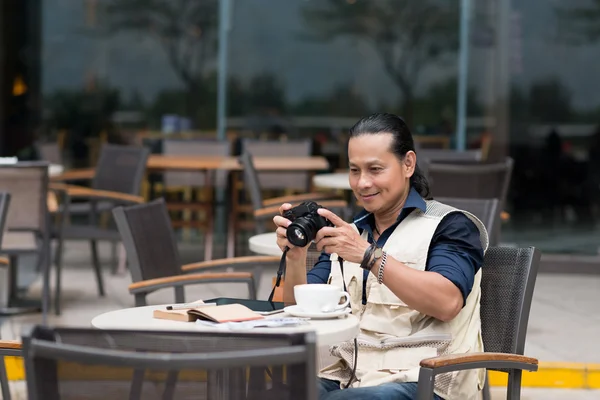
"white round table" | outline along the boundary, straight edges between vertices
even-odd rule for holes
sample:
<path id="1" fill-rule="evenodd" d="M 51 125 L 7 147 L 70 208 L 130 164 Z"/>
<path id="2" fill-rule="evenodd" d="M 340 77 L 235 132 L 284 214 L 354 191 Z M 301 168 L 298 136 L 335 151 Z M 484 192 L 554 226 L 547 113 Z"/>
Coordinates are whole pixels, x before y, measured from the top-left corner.
<path id="1" fill-rule="evenodd" d="M 224 330 L 189 322 L 173 321 L 153 318 L 153 312 L 156 308 L 165 310 L 167 305 L 155 305 L 151 306 L 128 308 L 107 312 L 97 316 L 91 322 L 92 326 L 98 329 L 116 329 L 162 331 L 221 332 Z M 291 327 L 271 328 L 254 328 L 244 332 L 269 333 L 292 333 L 314 331 L 317 337 L 317 343 L 319 347 L 328 346 L 352 339 L 358 335 L 359 329 L 358 319 L 352 315 L 338 318 L 322 320 L 311 319 L 308 324 Z M 290 317 L 286 312 L 267 317 L 271 318 Z"/>
<path id="2" fill-rule="evenodd" d="M 277 237 L 275 232 L 270 232 L 262 234 L 256 235 L 249 238 L 249 248 L 252 252 L 263 255 L 276 256 L 281 256 L 282 252 L 280 248 L 277 245 L 276 241 Z"/>
<path id="3" fill-rule="evenodd" d="M 349 172 L 344 172 L 341 173 L 320 174 L 313 176 L 313 183 L 316 187 L 334 189 L 350 190 L 351 189 L 349 181 Z"/>

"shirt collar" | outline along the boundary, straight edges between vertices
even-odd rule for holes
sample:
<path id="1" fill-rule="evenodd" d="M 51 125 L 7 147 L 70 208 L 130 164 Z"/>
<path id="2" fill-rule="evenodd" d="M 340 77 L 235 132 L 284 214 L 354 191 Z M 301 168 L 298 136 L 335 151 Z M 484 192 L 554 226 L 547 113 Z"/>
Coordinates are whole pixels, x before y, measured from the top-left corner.
<path id="1" fill-rule="evenodd" d="M 402 219 L 409 212 L 415 209 L 419 209 L 424 212 L 426 211 L 426 202 L 415 189 L 411 187 L 408 195 L 404 205 L 397 218 L 397 221 Z M 372 214 L 363 209 L 356 216 L 353 221 L 356 226 L 363 229 L 370 227 L 370 218 L 369 218 Z"/>

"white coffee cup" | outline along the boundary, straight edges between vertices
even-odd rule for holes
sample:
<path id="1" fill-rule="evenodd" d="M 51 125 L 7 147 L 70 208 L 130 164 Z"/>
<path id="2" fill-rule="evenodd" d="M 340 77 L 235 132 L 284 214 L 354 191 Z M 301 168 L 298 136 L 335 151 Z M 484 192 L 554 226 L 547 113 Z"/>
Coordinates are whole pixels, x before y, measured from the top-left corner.
<path id="1" fill-rule="evenodd" d="M 304 312 L 314 312 L 318 313 L 325 312 L 331 312 L 345 309 L 350 303 L 350 296 L 348 292 L 343 291 L 340 287 L 328 284 L 303 284 L 294 286 L 294 294 L 296 303 Z M 341 296 L 345 297 L 344 304 L 339 304 Z"/>

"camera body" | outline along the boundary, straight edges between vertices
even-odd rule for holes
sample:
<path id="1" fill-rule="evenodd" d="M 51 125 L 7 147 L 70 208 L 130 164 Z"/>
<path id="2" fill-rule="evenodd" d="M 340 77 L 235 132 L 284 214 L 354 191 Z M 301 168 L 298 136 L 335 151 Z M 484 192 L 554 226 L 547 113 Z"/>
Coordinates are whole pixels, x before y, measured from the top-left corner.
<path id="1" fill-rule="evenodd" d="M 317 210 L 320 208 L 325 208 L 312 201 L 306 201 L 284 212 L 282 216 L 293 222 L 288 227 L 286 231 L 286 235 L 289 242 L 295 246 L 304 247 L 310 243 L 315 238 L 318 231 L 325 226 L 334 226 L 330 221 L 318 214 Z"/>

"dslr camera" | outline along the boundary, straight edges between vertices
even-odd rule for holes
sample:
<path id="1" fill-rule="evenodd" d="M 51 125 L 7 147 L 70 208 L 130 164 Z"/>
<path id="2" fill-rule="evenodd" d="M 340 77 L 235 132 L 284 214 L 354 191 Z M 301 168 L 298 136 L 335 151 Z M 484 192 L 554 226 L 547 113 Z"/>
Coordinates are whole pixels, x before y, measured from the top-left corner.
<path id="1" fill-rule="evenodd" d="M 315 238 L 318 231 L 322 228 L 328 226 L 333 227 L 334 225 L 328 220 L 317 213 L 318 209 L 323 207 L 312 201 L 306 201 L 284 212 L 282 216 L 293 222 L 287 227 L 286 235 L 289 242 L 298 247 L 304 247 L 310 243 Z"/>

